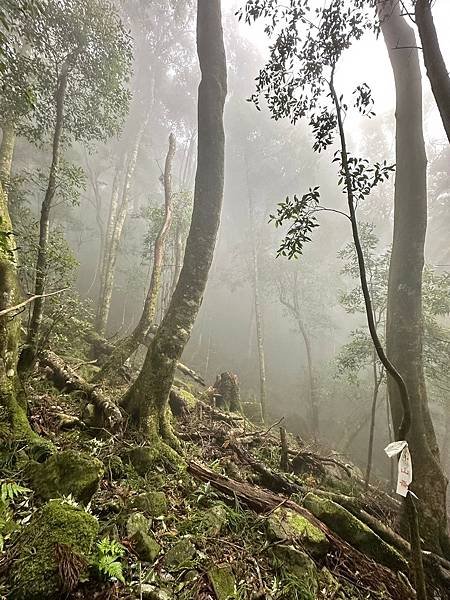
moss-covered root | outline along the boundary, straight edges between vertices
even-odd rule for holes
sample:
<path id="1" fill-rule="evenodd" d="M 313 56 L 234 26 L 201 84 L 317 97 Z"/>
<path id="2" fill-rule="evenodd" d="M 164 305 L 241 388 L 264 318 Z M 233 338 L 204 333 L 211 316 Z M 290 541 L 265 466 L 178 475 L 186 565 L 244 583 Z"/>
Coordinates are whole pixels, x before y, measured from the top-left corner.
<path id="1" fill-rule="evenodd" d="M 173 471 L 179 471 L 184 469 L 185 465 L 183 458 L 171 447 L 167 444 L 158 436 L 154 436 L 145 446 L 137 446 L 127 451 L 123 457 L 126 460 L 131 463 L 137 473 L 143 477 L 150 473 L 154 472 L 155 466 L 162 466 Z"/>
<path id="2" fill-rule="evenodd" d="M 20 396 L 17 392 L 17 375 L 11 378 L 8 376 L 0 377 L 0 445 L 7 445 L 19 442 L 24 442 L 28 447 L 27 453 L 32 457 L 40 459 L 53 453 L 55 449 L 51 442 L 42 438 L 33 431 L 28 420 L 25 403 L 21 401 Z"/>
<path id="3" fill-rule="evenodd" d="M 58 560 L 58 548 L 63 547 L 72 557 L 72 562 L 80 567 L 78 575 L 82 575 L 83 565 L 87 565 L 98 531 L 98 522 L 94 517 L 81 509 L 59 500 L 52 500 L 45 505 L 33 518 L 23 532 L 17 542 L 17 558 L 14 562 L 10 574 L 10 580 L 15 600 L 54 600 L 64 597 L 68 582 L 61 579 L 65 578 Z M 77 582 L 72 573 L 71 588 L 75 587 Z"/>
<path id="4" fill-rule="evenodd" d="M 321 498 L 311 493 L 304 498 L 304 506 L 315 516 L 324 523 L 333 531 L 356 548 L 377 562 L 394 570 L 408 571 L 408 566 L 406 560 L 391 546 L 384 541 L 366 525 L 344 508 L 338 504 L 326 498 Z"/>

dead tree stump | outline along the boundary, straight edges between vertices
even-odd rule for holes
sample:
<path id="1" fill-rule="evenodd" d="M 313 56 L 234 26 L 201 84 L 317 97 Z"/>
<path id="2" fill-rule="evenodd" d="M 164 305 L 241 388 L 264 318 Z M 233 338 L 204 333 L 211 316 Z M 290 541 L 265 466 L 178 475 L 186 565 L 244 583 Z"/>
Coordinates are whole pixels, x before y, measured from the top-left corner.
<path id="1" fill-rule="evenodd" d="M 237 412 L 241 412 L 241 407 L 239 381 L 237 375 L 231 372 L 225 372 L 219 375 L 218 375 L 214 384 L 213 389 L 217 408 L 226 411 Z"/>

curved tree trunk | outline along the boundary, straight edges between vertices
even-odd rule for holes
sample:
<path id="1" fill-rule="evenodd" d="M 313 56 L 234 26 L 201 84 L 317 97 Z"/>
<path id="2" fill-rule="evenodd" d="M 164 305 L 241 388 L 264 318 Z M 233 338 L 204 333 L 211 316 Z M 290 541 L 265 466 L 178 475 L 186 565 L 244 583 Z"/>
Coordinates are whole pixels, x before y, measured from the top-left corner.
<path id="1" fill-rule="evenodd" d="M 431 7 L 431 0 L 416 0 L 415 7 L 415 21 L 418 29 L 422 47 L 425 66 L 432 90 L 442 121 L 449 143 L 450 141 L 450 77 L 441 51 L 433 18 Z"/>
<path id="2" fill-rule="evenodd" d="M 20 369 L 27 370 L 33 366 L 38 353 L 39 341 L 45 299 L 41 296 L 45 294 L 47 274 L 47 252 L 50 230 L 50 213 L 56 190 L 61 150 L 60 150 L 63 127 L 65 98 L 67 86 L 68 68 L 64 63 L 59 76 L 56 97 L 56 119 L 52 145 L 52 160 L 46 193 L 41 207 L 38 252 L 36 264 L 35 287 L 34 294 L 40 296 L 35 300 L 27 336 L 27 345 L 22 352 L 19 364 Z"/>
<path id="3" fill-rule="evenodd" d="M 396 4 L 387 18 L 381 18 L 381 25 L 394 75 L 396 90 L 396 171 L 394 209 L 394 233 L 389 276 L 386 337 L 388 356 L 402 374 L 409 392 L 411 412 L 411 426 L 407 438 L 410 446 L 414 468 L 414 480 L 412 488 L 418 497 L 421 516 L 421 532 L 427 543 L 438 550 L 447 526 L 446 509 L 446 492 L 447 482 L 439 462 L 439 450 L 428 406 L 423 366 L 422 347 L 422 275 L 424 260 L 424 248 L 427 220 L 426 158 L 422 122 L 422 89 L 420 68 L 414 33 L 400 13 L 400 9 Z M 387 379 L 394 427 L 397 431 L 403 414 L 398 389 L 391 377 Z"/>
<path id="4" fill-rule="evenodd" d="M 198 94 L 198 157 L 192 220 L 187 242 L 182 270 L 167 312 L 148 350 L 142 370 L 123 400 L 123 404 L 134 424 L 150 428 L 150 432 L 175 443 L 167 417 L 168 398 L 177 363 L 188 340 L 202 300 L 213 256 L 222 207 L 224 178 L 224 143 L 223 112 L 226 95 L 226 64 L 221 17 L 221 0 L 198 0 L 197 27 L 197 45 L 202 77 Z"/>
<path id="5" fill-rule="evenodd" d="M 11 120 L 3 123 L 1 127 L 2 131 L 2 139 L 0 147 L 0 180 L 3 185 L 5 191 L 7 191 L 10 178 L 14 151 L 16 138 L 16 134 L 15 127 Z"/>
<path id="6" fill-rule="evenodd" d="M 172 221 L 172 168 L 176 147 L 176 140 L 174 135 L 170 133 L 168 152 L 166 158 L 164 176 L 165 210 L 164 220 L 157 235 L 154 246 L 152 272 L 148 292 L 146 297 L 142 314 L 138 323 L 131 335 L 120 341 L 96 378 L 97 382 L 103 380 L 119 370 L 125 362 L 138 348 L 145 338 L 150 328 L 154 323 L 160 286 L 166 240 Z"/>

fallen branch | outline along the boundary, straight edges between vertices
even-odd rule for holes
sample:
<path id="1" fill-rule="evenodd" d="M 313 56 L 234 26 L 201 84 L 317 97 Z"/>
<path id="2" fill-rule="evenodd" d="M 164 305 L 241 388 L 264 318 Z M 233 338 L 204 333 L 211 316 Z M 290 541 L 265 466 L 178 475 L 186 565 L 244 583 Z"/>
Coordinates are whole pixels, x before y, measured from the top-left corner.
<path id="1" fill-rule="evenodd" d="M 295 502 L 285 497 L 267 491 L 257 486 L 244 482 L 237 481 L 221 475 L 196 462 L 192 461 L 188 463 L 188 472 L 201 481 L 209 483 L 217 490 L 232 499 L 237 500 L 259 513 L 268 514 L 274 511 L 280 505 L 301 515 L 322 531 L 333 545 L 346 560 L 336 562 L 335 570 L 343 570 L 346 578 L 358 584 L 373 587 L 375 582 L 380 588 L 380 592 L 385 587 L 394 600 L 406 600 L 413 597 L 411 590 L 407 589 L 402 581 L 389 569 L 371 560 L 340 538 L 318 519 L 307 510 Z"/>
<path id="2" fill-rule="evenodd" d="M 22 302 L 16 305 L 7 308 L 0 311 L 0 317 L 4 316 L 11 313 L 11 312 L 18 311 L 37 299 L 50 297 L 55 295 L 60 294 L 69 289 L 70 288 L 64 288 L 59 290 L 52 292 L 44 294 L 33 295 Z"/>
<path id="3" fill-rule="evenodd" d="M 88 403 L 92 404 L 94 408 L 93 423 L 96 427 L 102 427 L 111 431 L 116 431 L 122 421 L 122 415 L 117 405 L 113 402 L 105 398 L 101 390 L 96 386 L 89 383 L 83 378 L 69 365 L 60 357 L 51 351 L 44 351 L 40 357 L 40 364 L 45 368 L 47 375 L 54 383 L 57 388 L 68 392 L 77 391 L 82 393 Z"/>

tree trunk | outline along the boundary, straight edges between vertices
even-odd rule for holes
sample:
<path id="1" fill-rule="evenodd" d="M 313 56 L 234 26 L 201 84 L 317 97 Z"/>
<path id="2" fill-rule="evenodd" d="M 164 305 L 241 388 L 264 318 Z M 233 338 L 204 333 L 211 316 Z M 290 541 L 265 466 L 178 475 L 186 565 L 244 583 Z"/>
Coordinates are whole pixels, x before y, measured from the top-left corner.
<path id="1" fill-rule="evenodd" d="M 41 297 L 35 300 L 27 336 L 27 345 L 22 352 L 19 364 L 20 369 L 27 370 L 33 366 L 38 352 L 40 331 L 43 317 L 44 304 L 45 300 L 42 296 L 45 292 L 47 275 L 47 252 L 50 230 L 50 213 L 56 190 L 61 150 L 60 150 L 63 127 L 65 98 L 67 86 L 68 68 L 64 63 L 59 76 L 56 97 L 56 118 L 52 146 L 52 160 L 46 193 L 41 207 L 38 252 L 36 264 L 35 287 L 34 294 Z"/>
<path id="2" fill-rule="evenodd" d="M 443 464 L 444 472 L 449 473 L 450 469 L 450 409 L 449 405 L 444 407 L 445 415 L 445 424 L 444 437 L 442 447 L 442 460 Z"/>
<path id="3" fill-rule="evenodd" d="M 16 133 L 14 124 L 10 121 L 8 121 L 2 124 L 2 139 L 0 147 L 0 181 L 3 185 L 5 192 L 7 192 L 10 179 L 14 151 L 16 138 Z"/>
<path id="4" fill-rule="evenodd" d="M 32 430 L 27 419 L 26 408 L 26 402 L 18 396 L 17 362 L 20 331 L 20 318 L 17 314 L 13 317 L 6 315 L 0 317 L 0 405 L 1 409 L 0 428 L 0 442 L 23 440 L 27 442 L 35 442 L 40 439 Z M 20 296 L 17 275 L 16 247 L 9 213 L 7 195 L 0 181 L 0 311 L 15 305 L 20 301 Z"/>
<path id="5" fill-rule="evenodd" d="M 111 257 L 110 248 L 118 212 L 119 202 L 118 203 L 119 195 L 120 181 L 122 173 L 122 166 L 118 166 L 115 171 L 112 187 L 111 198 L 107 226 L 105 235 L 101 260 L 101 274 L 98 301 L 95 323 L 95 330 L 99 335 L 104 336 L 109 310 L 109 304 L 107 304 L 105 297 L 105 289 L 107 276 L 110 272 L 110 266 L 109 262 Z"/>
<path id="6" fill-rule="evenodd" d="M 414 33 L 400 13 L 399 5 L 394 5 L 387 18 L 381 18 L 381 25 L 394 75 L 396 91 L 396 154 L 397 162 L 394 205 L 394 233 L 389 276 L 386 335 L 388 356 L 404 378 L 409 394 L 411 413 L 411 425 L 407 438 L 411 451 L 414 470 L 414 479 L 412 488 L 419 498 L 421 532 L 428 545 L 438 550 L 447 527 L 446 506 L 446 492 L 447 482 L 439 462 L 439 451 L 428 406 L 423 367 L 422 346 L 422 275 L 424 260 L 424 248 L 427 220 L 426 157 L 423 137 L 422 114 L 422 92 L 420 68 Z M 394 427 L 397 431 L 402 418 L 402 406 L 398 388 L 389 376 L 388 385 Z"/>
<path id="7" fill-rule="evenodd" d="M 261 416 L 263 423 L 266 422 L 267 416 L 266 403 L 267 405 L 266 386 L 266 376 L 265 359 L 264 342 L 263 319 L 261 305 L 259 283 L 259 274 L 255 224 L 253 200 L 249 184 L 248 167 L 247 165 L 247 178 L 248 206 L 250 230 L 252 250 L 252 277 L 255 317 L 257 345 L 258 352 L 259 374 L 260 399 Z"/>
<path id="8" fill-rule="evenodd" d="M 144 132 L 148 124 L 150 113 L 148 113 L 137 133 L 132 150 L 128 157 L 121 199 L 119 203 L 119 180 L 121 169 L 116 170 L 113 186 L 111 206 L 107 229 L 100 289 L 96 320 L 96 330 L 98 334 L 104 336 L 108 320 L 114 284 L 115 272 L 119 246 L 130 203 L 130 189 Z"/>
<path id="9" fill-rule="evenodd" d="M 374 435 L 375 431 L 376 413 L 379 389 L 383 378 L 383 374 L 378 372 L 377 365 L 377 357 L 374 349 L 373 354 L 373 393 L 371 409 L 370 428 L 369 433 L 368 454 L 365 478 L 365 491 L 367 492 L 369 488 L 371 471 L 372 467 Z"/>
<path id="10" fill-rule="evenodd" d="M 161 286 L 161 278 L 166 240 L 172 221 L 172 202 L 173 198 L 172 185 L 172 168 L 176 147 L 176 140 L 173 134 L 170 134 L 168 151 L 165 163 L 164 179 L 165 211 L 164 220 L 157 235 L 154 246 L 152 272 L 149 287 L 140 319 L 132 334 L 120 341 L 98 375 L 96 380 L 100 381 L 119 371 L 128 358 L 136 351 L 145 338 L 150 328 L 154 323 L 159 291 Z"/>
<path id="11" fill-rule="evenodd" d="M 168 398 L 177 363 L 188 340 L 201 304 L 213 256 L 222 206 L 224 178 L 224 143 L 223 112 L 226 95 L 226 64 L 221 17 L 221 0 L 198 0 L 197 33 L 197 46 L 202 76 L 198 96 L 198 156 L 192 220 L 187 242 L 182 270 L 168 310 L 148 350 L 142 370 L 123 400 L 123 405 L 128 412 L 133 423 L 144 427 L 148 426 L 151 432 L 175 444 L 167 415 Z"/>
<path id="12" fill-rule="evenodd" d="M 425 66 L 432 90 L 442 121 L 449 143 L 450 141 L 450 78 L 440 47 L 431 10 L 431 0 L 416 0 L 415 9 L 415 21 L 418 29 L 422 47 Z"/>
<path id="13" fill-rule="evenodd" d="M 305 346 L 307 358 L 308 386 L 309 401 L 311 413 L 311 426 L 313 437 L 316 441 L 319 431 L 319 415 L 316 395 L 315 386 L 313 366 L 312 351 L 311 345 L 308 333 L 303 323 L 302 319 L 298 317 L 297 320 L 298 324 Z"/>

